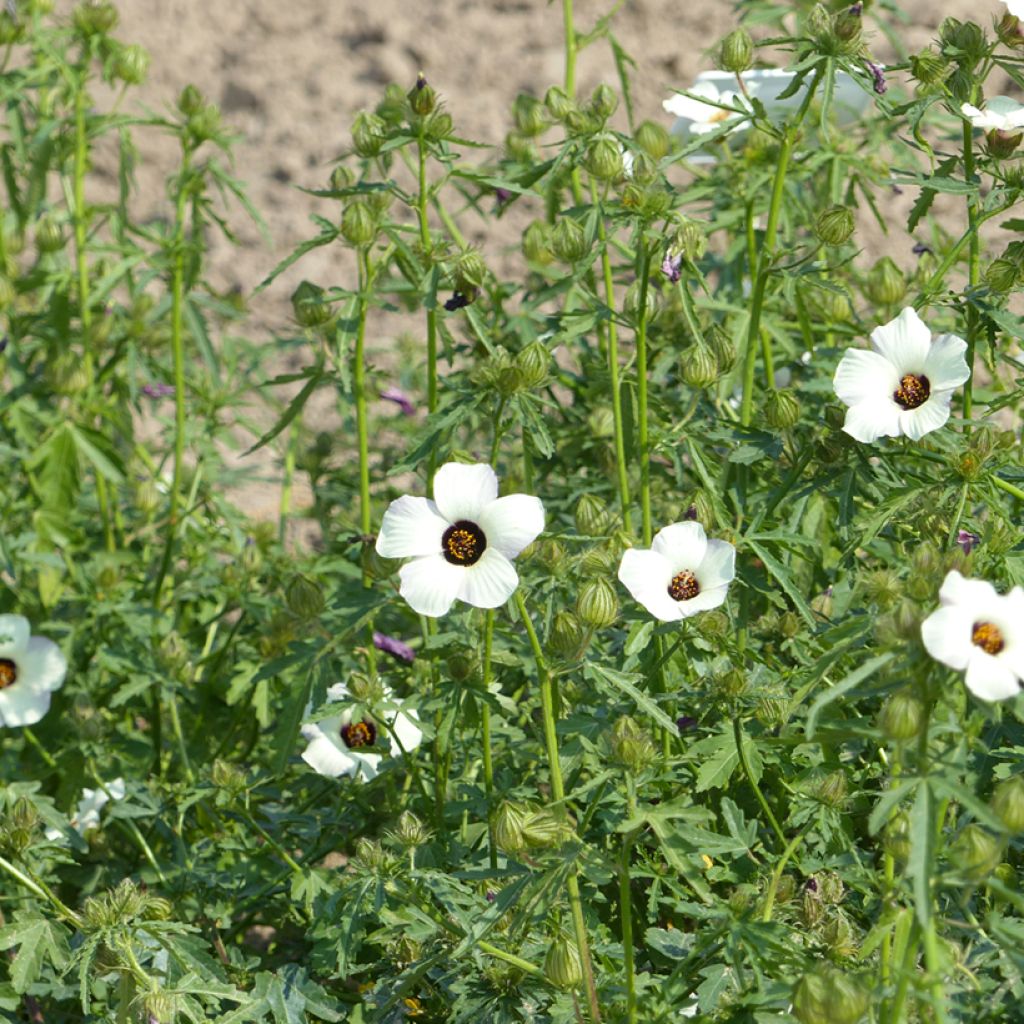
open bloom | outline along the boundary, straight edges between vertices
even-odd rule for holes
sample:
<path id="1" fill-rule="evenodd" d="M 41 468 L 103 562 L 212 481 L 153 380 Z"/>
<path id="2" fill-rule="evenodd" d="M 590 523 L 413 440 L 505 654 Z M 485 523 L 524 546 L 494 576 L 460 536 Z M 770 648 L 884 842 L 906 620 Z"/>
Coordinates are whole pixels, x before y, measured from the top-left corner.
<path id="1" fill-rule="evenodd" d="M 302 726 L 302 736 L 310 742 L 301 756 L 318 774 L 336 778 L 344 775 L 371 780 L 377 776 L 383 755 L 380 744 L 384 730 L 380 721 L 368 716 L 355 719 L 355 706 L 344 683 L 336 683 L 327 690 L 328 702 L 340 704 L 337 713 Z M 390 753 L 394 756 L 413 750 L 419 745 L 422 735 L 416 722 L 417 716 L 413 710 L 389 711 L 384 719 Z M 384 689 L 385 698 L 390 698 L 390 690 Z"/>
<path id="2" fill-rule="evenodd" d="M 1008 132 L 1014 132 L 1024 128 L 1024 106 L 1011 98 L 1004 96 L 994 96 L 989 99 L 982 109 L 966 103 L 962 104 L 961 113 L 970 121 L 973 126 L 981 129 Z M 1020 7 L 1024 10 L 1024 0 L 1021 1 Z"/>
<path id="3" fill-rule="evenodd" d="M 921 632 L 924 646 L 932 657 L 956 670 L 965 671 L 965 682 L 969 690 L 983 700 L 993 701 L 1011 698 L 1019 694 L 1024 676 L 1024 590 L 1015 586 L 1007 595 L 1000 595 L 988 581 L 967 579 L 955 570 L 947 574 L 939 593 L 940 607 L 922 623 Z"/>
<path id="4" fill-rule="evenodd" d="M 849 407 L 843 429 L 857 440 L 868 443 L 881 437 L 905 435 L 915 441 L 948 421 L 953 390 L 969 378 L 969 370 L 965 359 L 966 343 L 956 335 L 942 334 L 932 341 L 930 332 L 913 308 L 907 307 L 895 319 L 873 331 L 871 337 L 873 350 L 849 349 L 844 354 L 834 376 L 834 386 L 837 397 Z"/>
<path id="5" fill-rule="evenodd" d="M 663 109 L 685 122 L 690 135 L 703 135 L 717 130 L 730 121 L 737 122 L 730 130 L 746 127 L 745 121 L 741 121 L 743 114 L 724 108 L 737 106 L 749 111 L 750 105 L 744 96 L 738 92 L 720 90 L 716 83 L 698 78 L 696 82 L 688 91 L 691 95 L 676 94 L 663 102 Z"/>
<path id="6" fill-rule="evenodd" d="M 30 625 L 22 615 L 4 614 L 0 616 L 0 725 L 12 727 L 32 725 L 42 719 L 49 709 L 52 692 L 60 688 L 64 681 L 67 668 L 66 659 L 56 644 L 49 639 L 30 635 Z"/>
<path id="7" fill-rule="evenodd" d="M 433 617 L 444 615 L 457 598 L 478 608 L 496 608 L 509 599 L 518 586 L 518 576 L 511 562 L 544 529 L 544 508 L 539 498 L 516 493 L 498 499 L 498 479 L 493 469 L 487 464 L 466 465 L 448 462 L 434 476 L 434 500 L 406 495 L 392 502 L 385 513 L 375 549 L 385 558 L 412 558 L 400 571 L 400 594 L 417 613 Z"/>
<path id="8" fill-rule="evenodd" d="M 118 778 L 96 789 L 83 788 L 82 797 L 78 802 L 75 814 L 70 819 L 70 826 L 82 836 L 99 826 L 101 810 L 112 800 L 116 801 L 123 800 L 126 794 L 126 784 L 124 778 Z M 59 839 L 63 833 L 60 829 L 48 828 L 45 832 L 46 838 L 52 840 Z"/>
<path id="9" fill-rule="evenodd" d="M 1002 0 L 1006 5 L 1009 14 L 1018 18 L 1024 19 L 1024 0 Z"/>
<path id="10" fill-rule="evenodd" d="M 680 620 L 696 613 L 718 607 L 725 601 L 728 587 L 735 575 L 735 548 L 726 542 L 707 538 L 701 523 L 689 521 L 669 525 L 655 534 L 651 549 L 630 549 L 624 553 L 619 566 L 618 577 L 634 598 L 656 618 L 662 621 Z"/>

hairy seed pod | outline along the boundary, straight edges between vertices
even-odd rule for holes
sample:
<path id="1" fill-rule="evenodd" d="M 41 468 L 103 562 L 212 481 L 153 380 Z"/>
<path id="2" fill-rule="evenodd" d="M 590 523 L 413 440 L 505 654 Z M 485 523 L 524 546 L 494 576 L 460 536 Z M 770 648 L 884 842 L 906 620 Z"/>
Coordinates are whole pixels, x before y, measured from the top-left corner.
<path id="1" fill-rule="evenodd" d="M 879 714 L 878 724 L 883 734 L 892 742 L 904 743 L 918 736 L 924 723 L 926 709 L 923 701 L 912 690 L 904 690 L 889 696 Z"/>
<path id="2" fill-rule="evenodd" d="M 619 602 L 614 586 L 606 579 L 589 579 L 579 587 L 576 604 L 576 613 L 581 622 L 595 629 L 607 628 L 616 622 L 619 614 Z"/>
<path id="3" fill-rule="evenodd" d="M 360 201 L 355 201 L 348 204 L 343 211 L 341 226 L 341 233 L 345 240 L 351 245 L 358 248 L 366 247 L 372 244 L 377 234 L 377 224 L 367 205 Z"/>
<path id="4" fill-rule="evenodd" d="M 749 33 L 741 27 L 728 34 L 721 42 L 718 52 L 718 66 L 720 70 L 736 73 L 740 73 L 749 69 L 753 62 L 753 41 Z"/>
<path id="5" fill-rule="evenodd" d="M 680 370 L 682 378 L 687 385 L 693 388 L 701 389 L 709 387 L 719 379 L 718 361 L 712 351 L 700 341 L 687 349 L 680 360 Z"/>
<path id="6" fill-rule="evenodd" d="M 551 360 L 550 354 L 546 346 L 540 341 L 535 341 L 518 353 L 515 359 L 515 364 L 522 376 L 524 387 L 528 389 L 537 387 L 547 379 Z"/>
<path id="7" fill-rule="evenodd" d="M 795 986 L 792 997 L 792 1013 L 801 1024 L 858 1024 L 867 1011 L 869 1003 L 868 994 L 856 978 L 829 966 L 823 966 L 802 976 Z"/>
<path id="8" fill-rule="evenodd" d="M 547 648 L 554 657 L 566 661 L 574 661 L 580 656 L 586 635 L 584 630 L 577 617 L 574 613 L 563 609 L 555 613 L 547 639 Z"/>
<path id="9" fill-rule="evenodd" d="M 618 98 L 614 90 L 606 84 L 602 83 L 597 86 L 591 96 L 589 106 L 592 113 L 601 120 L 605 121 L 615 113 L 618 105 Z"/>
<path id="10" fill-rule="evenodd" d="M 119 51 L 115 59 L 112 70 L 114 77 L 128 84 L 139 84 L 144 81 L 148 70 L 150 59 L 148 52 L 140 45 L 135 44 L 123 46 Z"/>
<path id="11" fill-rule="evenodd" d="M 386 126 L 384 120 L 375 114 L 365 111 L 356 114 L 351 130 L 354 151 L 361 157 L 368 158 L 376 156 L 386 140 Z"/>
<path id="12" fill-rule="evenodd" d="M 291 299 L 292 306 L 296 321 L 303 327 L 315 327 L 320 326 L 328 322 L 332 315 L 332 307 L 325 298 L 324 290 L 313 282 L 303 281 L 292 294 Z"/>
<path id="13" fill-rule="evenodd" d="M 1001 820 L 1008 831 L 1014 834 L 1024 833 L 1024 776 L 1014 775 L 996 784 L 991 801 L 992 809 Z"/>
<path id="14" fill-rule="evenodd" d="M 544 221 L 536 220 L 529 225 L 523 235 L 522 248 L 524 256 L 530 262 L 546 265 L 553 261 L 551 229 Z"/>
<path id="15" fill-rule="evenodd" d="M 765 401 L 764 412 L 766 421 L 773 429 L 780 430 L 788 429 L 798 422 L 800 415 L 800 407 L 797 397 L 791 389 L 773 389 L 768 394 Z"/>
<path id="16" fill-rule="evenodd" d="M 567 937 L 560 935 L 553 940 L 548 949 L 544 963 L 544 972 L 548 981 L 557 988 L 568 990 L 577 988 L 582 984 L 583 978 L 582 965 L 578 948 Z"/>
<path id="17" fill-rule="evenodd" d="M 574 514 L 576 529 L 578 533 L 584 536 L 600 536 L 606 533 L 611 524 L 611 517 L 604 500 L 597 495 L 586 493 L 580 497 L 577 503 Z"/>
<path id="18" fill-rule="evenodd" d="M 436 93 L 428 83 L 423 73 L 420 72 L 414 85 L 407 95 L 407 99 L 413 112 L 422 117 L 429 115 L 435 108 L 437 101 Z"/>
<path id="19" fill-rule="evenodd" d="M 551 248 L 555 255 L 561 262 L 572 264 L 582 260 L 590 250 L 584 229 L 579 222 L 570 217 L 563 217 L 555 224 L 551 237 Z"/>
<path id="20" fill-rule="evenodd" d="M 526 809 L 509 801 L 503 801 L 498 807 L 493 820 L 493 832 L 495 842 L 500 850 L 509 855 L 517 855 L 527 848 L 523 828 L 527 812 Z"/>
<path id="21" fill-rule="evenodd" d="M 639 148 L 655 161 L 659 161 L 667 155 L 671 145 L 670 136 L 667 130 L 663 125 L 646 119 L 636 129 L 634 137 Z"/>
<path id="22" fill-rule="evenodd" d="M 1001 843 L 979 825 L 971 824 L 965 827 L 952 845 L 950 852 L 953 862 L 968 881 L 976 884 L 985 880 L 997 867 L 1003 856 L 1003 848 Z"/>
<path id="23" fill-rule="evenodd" d="M 869 272 L 865 282 L 864 290 L 869 300 L 880 305 L 889 306 L 899 303 L 905 297 L 907 285 L 905 275 L 896 265 L 891 258 L 886 256 L 877 261 Z"/>
<path id="24" fill-rule="evenodd" d="M 617 181 L 623 177 L 624 173 L 623 157 L 621 147 L 617 139 L 610 135 L 598 135 L 593 138 L 585 152 L 583 162 L 585 169 L 599 181 Z"/>
<path id="25" fill-rule="evenodd" d="M 814 227 L 815 233 L 819 240 L 828 245 L 835 246 L 841 245 L 848 241 L 853 234 L 855 225 L 852 211 L 847 207 L 840 205 L 833 205 L 821 212 L 816 219 Z"/>
<path id="26" fill-rule="evenodd" d="M 323 611 L 325 606 L 325 600 L 322 588 L 303 574 L 295 574 L 287 583 L 285 591 L 286 603 L 290 611 L 299 618 L 305 621 L 316 619 Z"/>
<path id="27" fill-rule="evenodd" d="M 552 86 L 547 90 L 544 100 L 544 105 L 550 115 L 558 121 L 563 121 L 572 113 L 577 110 L 576 105 L 560 87 Z"/>
<path id="28" fill-rule="evenodd" d="M 549 124 L 543 104 L 531 96 L 521 93 L 516 98 L 513 104 L 513 117 L 517 130 L 525 136 L 534 137 L 544 133 Z"/>

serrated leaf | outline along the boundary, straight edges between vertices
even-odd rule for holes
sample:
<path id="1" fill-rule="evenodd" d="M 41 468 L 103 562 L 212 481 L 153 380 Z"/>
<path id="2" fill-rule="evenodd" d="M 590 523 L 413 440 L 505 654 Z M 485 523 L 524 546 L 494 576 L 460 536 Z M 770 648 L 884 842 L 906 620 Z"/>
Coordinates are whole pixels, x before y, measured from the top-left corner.
<path id="1" fill-rule="evenodd" d="M 651 697 L 641 691 L 636 684 L 640 679 L 640 675 L 628 674 L 593 663 L 588 663 L 585 667 L 585 675 L 599 683 L 604 683 L 629 696 L 640 710 L 653 719 L 656 723 L 674 734 L 677 730 L 675 722 L 665 713 Z"/>
<path id="2" fill-rule="evenodd" d="M 934 839 L 932 825 L 933 799 L 928 780 L 922 780 L 918 786 L 916 797 L 909 815 L 909 828 L 910 850 L 907 861 L 907 873 L 911 880 L 915 903 L 915 912 L 921 927 L 927 927 L 932 914 L 930 878 L 933 856 Z"/>
<path id="3" fill-rule="evenodd" d="M 895 652 L 887 652 L 873 658 L 849 674 L 842 680 L 817 698 L 809 710 L 806 726 L 806 734 L 808 739 L 812 739 L 816 728 L 818 718 L 823 709 L 867 679 L 895 657 Z"/>
<path id="4" fill-rule="evenodd" d="M 17 952 L 10 964 L 10 979 L 15 991 L 19 993 L 26 993 L 30 987 L 39 978 L 44 961 L 49 961 L 59 972 L 68 962 L 67 931 L 63 926 L 40 916 L 27 916 L 0 930 L 0 949 L 5 950 L 18 947 Z"/>

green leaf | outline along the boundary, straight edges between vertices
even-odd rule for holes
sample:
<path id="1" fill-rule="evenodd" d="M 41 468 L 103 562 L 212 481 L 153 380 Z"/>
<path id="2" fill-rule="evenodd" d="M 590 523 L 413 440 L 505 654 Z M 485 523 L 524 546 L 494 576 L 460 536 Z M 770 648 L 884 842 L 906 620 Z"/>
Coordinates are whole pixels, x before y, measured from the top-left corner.
<path id="1" fill-rule="evenodd" d="M 125 468 L 120 456 L 107 437 L 94 429 L 69 423 L 66 426 L 80 455 L 92 464 L 97 473 L 113 483 L 123 483 L 125 479 Z"/>
<path id="2" fill-rule="evenodd" d="M 641 691 L 636 684 L 641 677 L 636 674 L 627 674 L 593 663 L 586 663 L 584 674 L 599 684 L 605 683 L 627 695 L 633 700 L 637 707 L 649 716 L 659 725 L 669 730 L 672 734 L 676 734 L 676 724 L 657 704 L 651 697 Z"/>
<path id="3" fill-rule="evenodd" d="M 292 399 L 287 408 L 275 425 L 243 454 L 248 455 L 262 447 L 275 437 L 290 424 L 301 411 L 312 394 L 320 384 L 326 375 L 321 367 L 311 367 L 309 379 L 298 394 Z"/>
<path id="4" fill-rule="evenodd" d="M 802 594 L 793 582 L 788 571 L 782 563 L 767 551 L 765 546 L 747 537 L 746 543 L 764 564 L 766 569 L 790 598 L 799 613 L 811 627 L 815 625 L 814 615 Z"/>
<path id="5" fill-rule="evenodd" d="M 10 965 L 10 979 L 15 991 L 24 994 L 39 977 L 44 961 L 49 961 L 59 972 L 67 963 L 69 954 L 66 928 L 40 916 L 26 916 L 0 930 L 0 951 L 18 947 L 18 951 Z"/>
<path id="6" fill-rule="evenodd" d="M 927 927 L 932 916 L 930 879 L 934 848 L 932 792 L 928 780 L 920 780 L 914 804 L 909 814 L 910 836 L 910 851 L 907 862 L 907 873 L 911 880 L 914 895 L 916 916 L 922 927 Z"/>
<path id="7" fill-rule="evenodd" d="M 690 753 L 700 761 L 698 773 L 696 791 L 701 792 L 726 786 L 739 763 L 739 757 L 734 736 L 731 730 L 721 732 L 699 741 L 690 748 Z M 762 769 L 762 761 L 754 740 L 744 732 L 742 736 L 743 751 L 755 781 L 760 780 Z"/>
<path id="8" fill-rule="evenodd" d="M 670 959 L 679 960 L 685 959 L 691 952 L 695 942 L 695 934 L 673 929 L 652 928 L 647 929 L 644 936 L 645 944 L 660 954 Z"/>
<path id="9" fill-rule="evenodd" d="M 895 656 L 895 652 L 887 652 L 873 658 L 849 674 L 840 682 L 818 697 L 809 711 L 806 726 L 806 734 L 808 739 L 812 739 L 816 728 L 818 718 L 822 710 L 865 680 L 891 661 Z"/>

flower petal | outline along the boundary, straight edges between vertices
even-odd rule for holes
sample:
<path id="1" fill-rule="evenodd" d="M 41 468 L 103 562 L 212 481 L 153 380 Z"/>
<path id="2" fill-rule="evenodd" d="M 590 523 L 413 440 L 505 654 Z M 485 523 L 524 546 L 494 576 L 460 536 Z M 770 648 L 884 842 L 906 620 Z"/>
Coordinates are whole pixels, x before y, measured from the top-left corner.
<path id="1" fill-rule="evenodd" d="M 1020 694 L 1020 686 L 1016 675 L 1001 658 L 992 656 L 976 648 L 967 667 L 965 683 L 970 691 L 982 700 L 994 701 L 1012 698 Z"/>
<path id="2" fill-rule="evenodd" d="M 623 553 L 618 570 L 618 578 L 635 599 L 640 600 L 639 593 L 652 589 L 659 590 L 667 594 L 667 589 L 673 574 L 672 566 L 666 557 L 658 551 L 651 549 L 628 549 Z"/>
<path id="3" fill-rule="evenodd" d="M 699 522 L 689 521 L 671 524 L 658 531 L 653 540 L 651 549 L 662 555 L 668 563 L 672 574 L 684 569 L 696 571 L 705 557 L 707 549 L 707 538 L 703 527 Z"/>
<path id="4" fill-rule="evenodd" d="M 312 739 L 300 757 L 319 774 L 334 778 L 344 775 L 355 775 L 357 763 L 354 757 L 334 743 L 321 732 L 317 737 Z"/>
<path id="5" fill-rule="evenodd" d="M 432 617 L 439 617 L 447 612 L 458 596 L 463 583 L 463 576 L 468 570 L 464 567 L 452 565 L 441 554 L 414 559 L 400 569 L 400 594 L 415 612 Z"/>
<path id="6" fill-rule="evenodd" d="M 7 658 L 15 661 L 18 655 L 27 647 L 30 634 L 30 625 L 27 619 L 21 615 L 11 614 L 1 614 L 0 619 L 0 658 Z"/>
<path id="7" fill-rule="evenodd" d="M 663 109 L 668 113 L 680 117 L 703 122 L 713 113 L 717 112 L 717 108 L 692 97 L 698 96 L 718 102 L 720 95 L 718 88 L 713 83 L 697 81 L 688 91 L 692 95 L 687 96 L 677 93 L 662 102 Z"/>
<path id="8" fill-rule="evenodd" d="M 849 349 L 845 351 L 833 377 L 833 387 L 838 398 L 846 405 L 853 406 L 868 402 L 875 402 L 883 399 L 891 401 L 891 396 L 899 384 L 899 376 L 894 366 L 880 354 L 866 349 Z"/>
<path id="9" fill-rule="evenodd" d="M 0 724 L 9 727 L 19 727 L 35 724 L 43 718 L 49 709 L 51 701 L 51 694 L 49 690 L 39 689 L 19 682 L 0 690 Z"/>
<path id="10" fill-rule="evenodd" d="M 433 482 L 434 500 L 442 516 L 451 524 L 463 519 L 476 522 L 486 506 L 498 497 L 498 479 L 493 469 L 488 464 L 473 464 L 447 463 L 436 472 Z"/>
<path id="11" fill-rule="evenodd" d="M 971 641 L 973 620 L 970 613 L 957 606 L 942 606 L 927 617 L 921 625 L 921 635 L 924 646 L 931 657 L 955 670 L 964 670 L 971 658 L 974 647 Z"/>
<path id="12" fill-rule="evenodd" d="M 957 569 L 948 572 L 942 584 L 939 594 L 940 602 L 944 605 L 961 604 L 970 607 L 989 603 L 999 596 L 992 584 L 984 580 L 965 578 Z"/>
<path id="13" fill-rule="evenodd" d="M 912 307 L 905 307 L 895 319 L 876 328 L 871 335 L 871 341 L 876 350 L 894 367 L 899 375 L 922 372 L 931 341 L 931 333 Z"/>
<path id="14" fill-rule="evenodd" d="M 351 755 L 356 764 L 356 770 L 353 777 L 358 778 L 362 778 L 368 782 L 376 778 L 379 773 L 379 766 L 382 759 L 381 755 L 358 751 Z"/>
<path id="15" fill-rule="evenodd" d="M 866 401 L 851 406 L 847 411 L 843 427 L 843 431 L 862 443 L 871 443 L 881 437 L 895 437 L 900 435 L 899 407 L 892 401 Z"/>
<path id="16" fill-rule="evenodd" d="M 726 585 L 735 578 L 735 559 L 736 551 L 732 544 L 720 540 L 712 539 L 707 541 L 707 548 L 704 558 L 695 572 L 702 591 L 711 589 Z"/>
<path id="17" fill-rule="evenodd" d="M 521 494 L 514 494 L 495 499 L 485 507 L 476 521 L 485 534 L 488 547 L 493 547 L 509 559 L 514 558 L 543 531 L 545 522 L 544 506 L 539 498 Z"/>
<path id="18" fill-rule="evenodd" d="M 37 690 L 54 691 L 61 687 L 65 679 L 67 668 L 67 663 L 62 651 L 53 641 L 43 637 L 34 636 L 29 639 L 26 649 L 16 660 L 19 681 Z"/>
<path id="19" fill-rule="evenodd" d="M 396 756 L 400 755 L 403 750 L 407 753 L 416 749 L 422 741 L 422 733 L 417 724 L 416 713 L 411 710 L 407 711 L 403 710 L 396 715 L 391 725 L 391 729 L 394 735 L 390 737 L 391 747 L 391 753 Z"/>
<path id="20" fill-rule="evenodd" d="M 403 496 L 391 502 L 384 515 L 376 543 L 376 552 L 386 558 L 414 557 L 437 554 L 441 551 L 442 536 L 450 524 L 439 513 L 436 504 L 425 497 Z"/>
<path id="21" fill-rule="evenodd" d="M 926 434 L 943 426 L 949 420 L 952 391 L 937 392 L 933 391 L 928 400 L 916 409 L 899 411 L 898 416 L 901 430 L 909 438 L 916 441 Z"/>
<path id="22" fill-rule="evenodd" d="M 462 570 L 461 586 L 458 595 L 459 599 L 475 607 L 488 609 L 500 607 L 510 598 L 517 588 L 519 581 L 517 572 L 509 559 L 496 548 L 489 546 L 475 564 Z"/>
<path id="23" fill-rule="evenodd" d="M 660 621 L 678 621 L 687 616 L 684 610 L 685 602 L 677 602 L 668 593 L 666 588 L 658 588 L 649 586 L 633 593 L 634 599 L 640 604 L 653 616 Z"/>
<path id="24" fill-rule="evenodd" d="M 936 337 L 930 349 L 924 365 L 924 372 L 933 393 L 939 390 L 950 390 L 964 383 L 971 374 L 964 355 L 967 347 L 966 341 L 952 334 L 944 334 Z"/>
<path id="25" fill-rule="evenodd" d="M 728 586 L 723 585 L 706 589 L 702 589 L 695 597 L 678 603 L 682 616 L 688 617 L 703 611 L 711 610 L 720 606 L 724 603 L 727 597 Z"/>
<path id="26" fill-rule="evenodd" d="M 337 682 L 328 687 L 325 693 L 326 703 L 338 703 L 346 701 L 349 697 L 349 690 L 344 682 Z"/>

